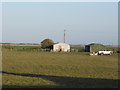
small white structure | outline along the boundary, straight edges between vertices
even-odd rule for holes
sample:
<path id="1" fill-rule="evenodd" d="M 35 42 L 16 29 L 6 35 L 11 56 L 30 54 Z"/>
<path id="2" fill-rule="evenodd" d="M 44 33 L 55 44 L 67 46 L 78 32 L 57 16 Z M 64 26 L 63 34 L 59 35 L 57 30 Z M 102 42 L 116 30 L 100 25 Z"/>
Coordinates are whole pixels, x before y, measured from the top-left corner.
<path id="1" fill-rule="evenodd" d="M 60 51 L 66 52 L 70 52 L 70 45 L 69 44 L 61 43 L 56 43 L 58 44 L 54 44 L 53 47 L 53 51 L 58 52 L 62 52 Z"/>
<path id="2" fill-rule="evenodd" d="M 98 55 L 98 53 L 93 52 L 89 54 L 91 55 L 89 56 L 93 56 Z"/>

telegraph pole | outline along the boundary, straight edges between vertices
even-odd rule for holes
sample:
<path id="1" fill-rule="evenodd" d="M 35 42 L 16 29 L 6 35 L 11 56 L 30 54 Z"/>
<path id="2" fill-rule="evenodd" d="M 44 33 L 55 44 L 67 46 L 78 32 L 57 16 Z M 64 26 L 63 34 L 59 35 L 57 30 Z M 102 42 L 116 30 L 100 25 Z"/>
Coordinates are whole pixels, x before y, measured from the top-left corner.
<path id="1" fill-rule="evenodd" d="M 65 42 L 66 37 L 65 39 L 66 36 L 66 30 L 64 30 L 64 44 Z"/>

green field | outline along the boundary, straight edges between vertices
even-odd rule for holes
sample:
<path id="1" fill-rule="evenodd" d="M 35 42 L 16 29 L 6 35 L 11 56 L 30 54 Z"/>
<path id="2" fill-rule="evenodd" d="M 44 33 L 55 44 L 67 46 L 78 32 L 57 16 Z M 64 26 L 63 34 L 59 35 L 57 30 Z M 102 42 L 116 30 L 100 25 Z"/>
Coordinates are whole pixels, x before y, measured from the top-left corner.
<path id="1" fill-rule="evenodd" d="M 30 51 L 18 51 L 14 50 L 12 51 L 8 49 L 2 49 L 2 80 L 3 88 L 8 87 L 35 87 L 44 88 L 42 87 L 49 88 L 61 87 L 70 88 L 117 88 L 118 86 L 117 82 L 118 78 L 118 54 L 97 56 L 89 56 L 89 53 L 83 52 L 71 52 L 67 53 L 59 52 L 60 53 L 50 52 Z"/>

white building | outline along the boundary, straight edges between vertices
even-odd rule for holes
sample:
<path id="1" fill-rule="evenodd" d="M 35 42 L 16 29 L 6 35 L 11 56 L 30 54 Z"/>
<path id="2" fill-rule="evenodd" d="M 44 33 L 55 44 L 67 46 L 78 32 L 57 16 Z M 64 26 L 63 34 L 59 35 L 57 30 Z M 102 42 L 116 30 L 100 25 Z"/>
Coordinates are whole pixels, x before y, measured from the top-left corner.
<path id="1" fill-rule="evenodd" d="M 70 50 L 70 45 L 69 44 L 61 43 L 56 43 L 58 44 L 54 44 L 53 47 L 53 51 L 58 52 L 62 51 L 65 52 L 69 52 Z"/>

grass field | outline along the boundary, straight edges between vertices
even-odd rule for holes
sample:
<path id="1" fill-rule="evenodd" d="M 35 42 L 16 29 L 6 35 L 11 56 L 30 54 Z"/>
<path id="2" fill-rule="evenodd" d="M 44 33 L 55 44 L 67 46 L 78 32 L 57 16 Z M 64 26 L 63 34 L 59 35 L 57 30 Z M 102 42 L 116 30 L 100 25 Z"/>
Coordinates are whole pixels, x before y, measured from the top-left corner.
<path id="1" fill-rule="evenodd" d="M 89 53 L 81 52 L 73 52 L 65 53 L 59 52 L 61 53 L 49 52 L 29 51 L 14 51 L 16 50 L 11 51 L 7 49 L 2 49 L 2 80 L 3 88 L 6 87 L 35 87 L 43 88 L 41 87 L 50 88 L 60 87 L 71 88 L 117 88 L 118 86 L 117 82 L 118 78 L 118 54 L 109 55 L 95 56 L 89 56 Z"/>

